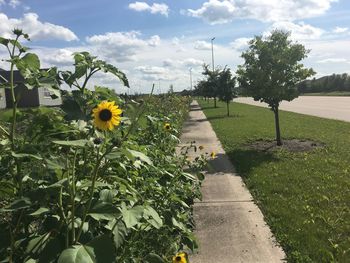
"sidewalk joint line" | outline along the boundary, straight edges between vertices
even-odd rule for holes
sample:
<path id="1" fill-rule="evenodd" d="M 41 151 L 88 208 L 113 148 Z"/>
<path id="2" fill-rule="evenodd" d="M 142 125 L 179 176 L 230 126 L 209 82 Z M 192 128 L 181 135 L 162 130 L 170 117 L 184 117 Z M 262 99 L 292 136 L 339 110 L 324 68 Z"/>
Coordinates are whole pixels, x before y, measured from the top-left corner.
<path id="1" fill-rule="evenodd" d="M 220 200 L 216 201 L 205 201 L 195 202 L 195 204 L 199 204 L 214 203 L 232 203 L 247 202 L 253 202 L 253 200 Z"/>

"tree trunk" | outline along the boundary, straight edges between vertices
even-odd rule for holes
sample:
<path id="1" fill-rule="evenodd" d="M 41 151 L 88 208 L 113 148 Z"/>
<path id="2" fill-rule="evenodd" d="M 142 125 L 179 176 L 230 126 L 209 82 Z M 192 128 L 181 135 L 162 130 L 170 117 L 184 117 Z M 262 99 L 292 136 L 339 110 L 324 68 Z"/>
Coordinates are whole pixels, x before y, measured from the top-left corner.
<path id="1" fill-rule="evenodd" d="M 277 107 L 273 109 L 273 110 L 275 117 L 275 123 L 276 133 L 276 137 L 277 145 L 280 146 L 282 145 L 281 135 L 280 133 L 279 116 L 278 105 Z"/>
<path id="2" fill-rule="evenodd" d="M 216 99 L 216 97 L 214 97 L 214 107 L 217 108 Z"/>
<path id="3" fill-rule="evenodd" d="M 229 105 L 229 103 L 231 102 L 227 101 L 227 116 L 230 116 Z"/>

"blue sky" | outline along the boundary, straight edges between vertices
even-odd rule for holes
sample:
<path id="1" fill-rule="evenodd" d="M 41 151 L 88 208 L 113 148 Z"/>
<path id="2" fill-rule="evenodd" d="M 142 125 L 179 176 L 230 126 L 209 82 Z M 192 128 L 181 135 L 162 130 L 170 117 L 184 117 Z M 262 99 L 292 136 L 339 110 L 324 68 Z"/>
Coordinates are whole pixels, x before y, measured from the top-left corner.
<path id="1" fill-rule="evenodd" d="M 72 0 L 0 0 L 0 35 L 8 37 L 12 27 L 21 27 L 33 37 L 29 44 L 40 56 L 43 66 L 56 65 L 63 69 L 69 68 L 72 63 L 72 53 L 78 51 L 88 51 L 126 71 L 132 87 L 131 92 L 147 91 L 153 82 L 157 83 L 162 91 L 166 91 L 171 83 L 177 91 L 189 87 L 189 69 L 192 68 L 194 83 L 201 78 L 201 64 L 211 64 L 210 39 L 215 36 L 214 46 L 215 58 L 215 65 L 223 67 L 227 64 L 234 72 L 241 61 L 240 54 L 247 46 L 247 41 L 255 35 L 267 35 L 272 29 L 277 28 L 291 31 L 293 40 L 303 43 L 311 51 L 308 58 L 304 61 L 306 65 L 314 68 L 318 76 L 335 73 L 350 73 L 350 1 L 346 0 L 193 0 L 159 0 L 155 1 L 105 0 L 94 1 Z M 93 84 L 109 85 L 119 91 L 123 91 L 118 82 L 110 76 L 100 74 L 93 80 Z M 0 58 L 5 58 L 5 50 L 0 50 Z M 0 61 L 0 66 L 6 68 L 6 64 Z"/>

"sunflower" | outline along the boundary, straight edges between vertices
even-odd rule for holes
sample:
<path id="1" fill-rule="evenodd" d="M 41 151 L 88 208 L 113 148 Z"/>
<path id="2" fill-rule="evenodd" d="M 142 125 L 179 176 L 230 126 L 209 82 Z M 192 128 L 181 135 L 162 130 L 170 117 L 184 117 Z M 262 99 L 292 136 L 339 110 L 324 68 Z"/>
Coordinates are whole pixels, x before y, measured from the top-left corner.
<path id="1" fill-rule="evenodd" d="M 216 153 L 215 152 L 211 152 L 211 154 L 210 155 L 213 160 L 216 156 Z"/>
<path id="2" fill-rule="evenodd" d="M 116 106 L 114 101 L 110 102 L 106 101 L 103 101 L 95 108 L 92 110 L 93 114 L 92 115 L 94 119 L 94 126 L 101 130 L 113 130 L 116 125 L 117 127 L 120 123 L 120 116 L 122 112 L 122 111 L 117 105 Z"/>
<path id="3" fill-rule="evenodd" d="M 170 123 L 165 123 L 164 126 L 165 131 L 166 130 L 170 130 L 171 126 Z"/>
<path id="4" fill-rule="evenodd" d="M 188 261 L 187 262 L 187 257 L 186 253 L 182 252 L 181 253 L 177 253 L 173 258 L 173 263 L 187 263 Z"/>
<path id="5" fill-rule="evenodd" d="M 204 148 L 204 146 L 200 145 L 199 148 L 199 150 L 203 150 Z"/>

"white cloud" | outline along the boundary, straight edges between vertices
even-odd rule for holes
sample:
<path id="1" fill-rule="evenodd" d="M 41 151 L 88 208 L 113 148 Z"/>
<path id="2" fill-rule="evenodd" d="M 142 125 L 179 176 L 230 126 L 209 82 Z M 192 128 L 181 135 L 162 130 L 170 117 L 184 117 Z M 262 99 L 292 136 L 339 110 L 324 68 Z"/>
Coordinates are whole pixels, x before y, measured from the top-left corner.
<path id="1" fill-rule="evenodd" d="M 5 5 L 7 4 L 13 8 L 15 8 L 21 4 L 21 1 L 19 0 L 0 0 L 0 7 L 1 5 Z"/>
<path id="2" fill-rule="evenodd" d="M 149 39 L 144 40 L 140 38 L 141 34 L 136 31 L 132 31 L 128 32 L 113 32 L 107 33 L 103 35 L 96 35 L 86 38 L 87 43 L 100 54 L 105 58 L 113 59 L 114 61 L 118 62 L 133 61 L 137 60 L 137 54 L 141 53 L 144 48 L 149 47 L 157 47 L 160 43 L 160 37 L 157 35 L 153 36 Z"/>
<path id="3" fill-rule="evenodd" d="M 337 63 L 348 62 L 348 60 L 344 58 L 327 58 L 329 59 L 325 59 L 317 61 L 319 63 Z"/>
<path id="4" fill-rule="evenodd" d="M 186 66 L 187 67 L 201 67 L 204 63 L 204 61 L 199 59 L 189 58 L 182 61 L 182 64 Z"/>
<path id="5" fill-rule="evenodd" d="M 184 36 L 180 37 L 182 38 L 174 37 L 172 38 L 171 43 L 176 49 L 175 51 L 178 53 L 183 52 L 187 51 L 186 50 L 183 46 L 182 43 L 184 39 Z"/>
<path id="6" fill-rule="evenodd" d="M 73 54 L 74 52 L 68 49 L 42 49 L 37 52 L 40 58 L 49 65 L 55 65 L 60 67 L 65 66 L 72 66 L 74 62 Z"/>
<path id="7" fill-rule="evenodd" d="M 234 41 L 230 43 L 230 46 L 234 49 L 238 51 L 242 51 L 248 47 L 249 45 L 249 43 L 248 43 L 251 39 L 252 38 L 248 38 L 242 37 L 244 38 L 238 38 L 234 40 Z"/>
<path id="8" fill-rule="evenodd" d="M 283 21 L 285 22 L 277 22 L 272 25 L 268 31 L 270 31 L 269 32 L 265 32 L 264 35 L 268 35 L 271 30 L 276 29 L 278 29 L 286 31 L 291 31 L 291 37 L 295 40 L 306 40 L 319 39 L 325 32 L 323 29 L 311 26 L 302 22 L 298 23 L 294 23 L 287 21 Z"/>
<path id="9" fill-rule="evenodd" d="M 204 64 L 204 61 L 200 59 L 191 58 L 187 58 L 182 60 L 170 59 L 169 58 L 163 61 L 163 67 L 170 68 L 180 68 L 184 69 L 200 67 Z"/>
<path id="10" fill-rule="evenodd" d="M 318 16 L 323 14 L 331 7 L 331 3 L 338 0 L 209 0 L 196 10 L 190 9 L 187 10 L 186 14 L 193 17 L 200 18 L 212 24 L 228 23 L 237 18 L 247 18 L 259 20 L 264 22 L 291 21 Z"/>
<path id="11" fill-rule="evenodd" d="M 151 66 L 147 65 L 148 66 L 139 66 L 134 69 L 138 71 L 143 74 L 142 75 L 141 78 L 145 80 L 153 81 L 160 80 L 164 80 L 169 81 L 176 80 L 177 78 L 176 73 L 175 75 L 173 71 L 169 71 L 169 69 L 162 67 L 155 66 Z"/>
<path id="12" fill-rule="evenodd" d="M 39 18 L 37 14 L 33 13 L 28 13 L 24 14 L 22 18 L 17 19 L 13 18 L 8 18 L 4 13 L 0 13 L 0 35 L 7 37 L 11 37 L 13 36 L 11 32 L 15 28 L 19 28 L 29 35 L 32 40 L 41 40 L 56 39 L 60 40 L 69 41 L 78 40 L 78 37 L 69 29 L 62 26 L 57 25 L 46 22 L 42 22 L 38 20 Z"/>
<path id="13" fill-rule="evenodd" d="M 344 33 L 348 31 L 348 28 L 346 27 L 337 27 L 333 29 L 333 33 Z"/>
<path id="14" fill-rule="evenodd" d="M 188 9 L 186 13 L 190 16 L 203 19 L 211 24 L 220 24 L 230 22 L 235 16 L 235 8 L 234 3 L 235 2 L 226 0 L 222 1 L 216 0 L 208 0 L 210 1 L 204 3 L 201 8 L 197 9 L 198 10 Z"/>
<path id="15" fill-rule="evenodd" d="M 194 45 L 194 48 L 198 50 L 211 50 L 211 43 L 204 41 L 196 41 Z"/>
<path id="16" fill-rule="evenodd" d="M 22 3 L 18 0 L 10 0 L 9 3 L 9 5 L 13 8 L 15 8 L 21 4 Z"/>
<path id="17" fill-rule="evenodd" d="M 166 4 L 162 3 L 154 3 L 151 5 L 150 5 L 145 2 L 133 2 L 135 3 L 130 3 L 128 7 L 129 7 L 129 9 L 139 12 L 147 11 L 153 14 L 157 14 L 158 13 L 162 15 L 167 16 L 169 15 L 169 8 Z"/>
<path id="18" fill-rule="evenodd" d="M 152 36 L 148 42 L 149 45 L 153 47 L 159 46 L 160 45 L 160 41 L 161 41 L 159 36 L 157 35 L 153 35 L 155 36 Z"/>

